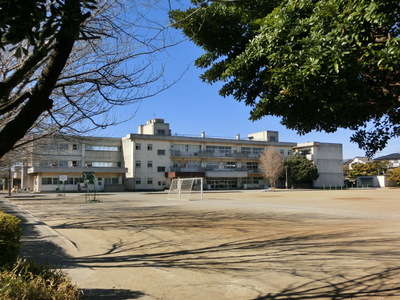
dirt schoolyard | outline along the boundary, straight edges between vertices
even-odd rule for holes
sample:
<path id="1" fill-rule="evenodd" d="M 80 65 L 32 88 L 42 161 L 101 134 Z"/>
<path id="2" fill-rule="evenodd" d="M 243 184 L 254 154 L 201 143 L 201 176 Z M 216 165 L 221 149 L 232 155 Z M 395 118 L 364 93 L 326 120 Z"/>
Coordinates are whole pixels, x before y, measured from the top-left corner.
<path id="1" fill-rule="evenodd" d="M 400 299 L 400 189 L 372 189 L 337 191 L 239 191 L 206 193 L 203 201 L 167 200 L 167 195 L 162 193 L 130 193 L 100 194 L 100 203 L 86 202 L 84 194 L 70 194 L 60 197 L 55 194 L 37 195 L 33 198 L 13 198 L 11 202 L 36 219 L 43 222 L 54 230 L 35 238 L 35 226 L 45 226 L 39 222 L 31 223 L 24 235 L 23 255 L 48 262 L 66 271 L 72 279 L 85 293 L 85 299 L 152 299 L 179 300 L 230 299 Z"/>

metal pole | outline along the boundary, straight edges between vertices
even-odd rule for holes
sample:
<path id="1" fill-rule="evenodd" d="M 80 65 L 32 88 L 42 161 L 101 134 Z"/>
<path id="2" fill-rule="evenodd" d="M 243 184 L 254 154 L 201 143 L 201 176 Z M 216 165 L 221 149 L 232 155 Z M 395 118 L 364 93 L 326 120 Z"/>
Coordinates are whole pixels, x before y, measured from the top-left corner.
<path id="1" fill-rule="evenodd" d="M 285 186 L 287 190 L 288 188 L 288 168 L 289 167 L 285 166 L 285 173 L 286 177 Z"/>
<path id="2" fill-rule="evenodd" d="M 12 180 L 12 171 L 10 166 L 8 171 L 9 171 L 8 189 L 8 196 L 11 196 L 11 192 Z"/>

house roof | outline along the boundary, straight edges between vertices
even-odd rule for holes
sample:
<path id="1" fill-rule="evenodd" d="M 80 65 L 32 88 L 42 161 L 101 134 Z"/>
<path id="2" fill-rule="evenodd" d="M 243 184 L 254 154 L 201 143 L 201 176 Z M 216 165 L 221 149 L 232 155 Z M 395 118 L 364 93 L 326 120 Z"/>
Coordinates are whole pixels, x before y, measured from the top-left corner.
<path id="1" fill-rule="evenodd" d="M 374 159 L 375 160 L 400 160 L 400 153 L 394 153 L 384 156 L 379 157 Z"/>

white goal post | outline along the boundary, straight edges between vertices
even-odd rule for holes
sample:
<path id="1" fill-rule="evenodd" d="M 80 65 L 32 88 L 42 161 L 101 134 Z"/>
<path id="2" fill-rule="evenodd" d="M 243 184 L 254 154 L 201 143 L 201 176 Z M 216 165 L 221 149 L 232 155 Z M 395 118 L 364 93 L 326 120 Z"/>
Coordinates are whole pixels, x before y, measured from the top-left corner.
<path id="1" fill-rule="evenodd" d="M 175 200 L 179 199 L 186 200 L 203 200 L 203 178 L 174 178 L 171 182 L 168 194 L 168 200 Z"/>

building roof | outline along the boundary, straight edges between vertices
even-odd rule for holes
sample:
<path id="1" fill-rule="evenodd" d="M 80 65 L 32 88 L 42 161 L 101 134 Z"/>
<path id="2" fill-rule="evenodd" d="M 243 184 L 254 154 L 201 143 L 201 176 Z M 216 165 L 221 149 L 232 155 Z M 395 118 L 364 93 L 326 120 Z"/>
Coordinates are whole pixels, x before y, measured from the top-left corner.
<path id="1" fill-rule="evenodd" d="M 374 159 L 375 160 L 400 160 L 400 153 L 394 153 L 384 156 L 379 157 Z"/>

